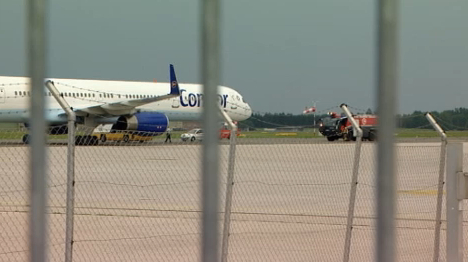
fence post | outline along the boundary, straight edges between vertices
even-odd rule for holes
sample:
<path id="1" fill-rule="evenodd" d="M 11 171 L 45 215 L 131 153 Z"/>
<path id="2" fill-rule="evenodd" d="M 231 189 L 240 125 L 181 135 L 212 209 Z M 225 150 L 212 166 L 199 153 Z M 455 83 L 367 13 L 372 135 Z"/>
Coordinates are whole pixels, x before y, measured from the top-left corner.
<path id="1" fill-rule="evenodd" d="M 351 113 L 345 104 L 343 104 L 340 106 L 350 121 L 356 133 L 356 141 L 354 158 L 353 169 L 348 210 L 347 223 L 345 239 L 344 253 L 343 262 L 348 262 L 349 260 L 353 223 L 354 214 L 355 202 L 357 187 L 357 181 L 359 170 L 360 156 L 362 141 L 363 132 L 359 125 L 353 117 Z"/>
<path id="2" fill-rule="evenodd" d="M 460 176 L 463 176 L 463 143 L 449 143 L 447 150 L 446 179 L 447 180 L 446 187 L 447 192 L 446 199 L 447 225 L 447 232 L 446 230 L 447 238 L 446 249 L 447 261 L 454 262 L 459 262 L 463 261 L 463 226 L 462 228 L 463 214 L 462 199 L 459 195 L 459 188 L 461 180 L 459 180 Z"/>
<path id="3" fill-rule="evenodd" d="M 378 119 L 378 131 L 379 135 L 377 151 L 376 191 L 377 197 L 376 205 L 377 213 L 377 226 L 375 252 L 375 261 L 384 262 L 390 262 L 395 261 L 395 208 L 396 210 L 395 191 L 396 178 L 395 171 L 395 150 L 394 143 L 395 139 L 394 135 L 396 128 L 396 120 L 395 116 L 396 112 L 398 71 L 398 14 L 399 0 L 377 0 L 377 7 L 378 30 L 377 45 L 377 81 L 378 87 L 377 91 Z"/>
<path id="4" fill-rule="evenodd" d="M 434 245 L 433 262 L 439 262 L 440 246 L 440 234 L 441 222 L 442 202 L 445 168 L 446 153 L 447 141 L 447 137 L 443 129 L 439 126 L 430 113 L 426 113 L 425 115 L 428 120 L 433 127 L 441 137 L 441 148 L 440 155 L 439 172 L 438 185 L 437 198 L 436 213 L 435 226 Z"/>
<path id="5" fill-rule="evenodd" d="M 218 212 L 219 196 L 219 172 L 218 141 L 219 137 L 217 100 L 220 70 L 220 50 L 219 46 L 220 36 L 220 0 L 201 0 L 201 15 L 200 19 L 201 33 L 201 73 L 203 88 L 203 108 L 202 119 L 204 131 L 202 163 L 202 223 L 201 260 L 205 262 L 214 262 L 219 260 L 219 237 L 218 230 L 219 216 Z"/>
<path id="6" fill-rule="evenodd" d="M 46 64 L 45 59 L 47 46 L 46 35 L 46 20 L 47 0 L 29 0 L 27 3 L 27 42 L 28 64 L 28 74 L 30 78 L 31 96 L 29 112 L 29 121 L 31 128 L 30 139 L 30 190 L 29 235 L 30 239 L 29 244 L 30 249 L 29 258 L 30 261 L 39 262 L 47 261 L 48 239 L 46 207 L 47 201 L 46 142 L 46 137 L 44 132 L 47 126 L 45 116 L 45 108 L 44 83 Z"/>
<path id="7" fill-rule="evenodd" d="M 66 225 L 65 248 L 65 262 L 71 262 L 72 260 L 73 243 L 74 209 L 74 196 L 75 188 L 74 186 L 75 182 L 74 177 L 75 143 L 75 131 L 76 115 L 70 106 L 63 97 L 62 97 L 52 81 L 48 80 L 46 83 L 46 86 L 63 109 L 66 113 L 68 118 L 68 131 L 67 164 L 67 193 L 66 216 Z"/>
<path id="8" fill-rule="evenodd" d="M 226 114 L 222 108 L 220 108 L 221 113 L 226 121 L 229 125 L 231 130 L 230 133 L 230 144 L 227 180 L 226 190 L 225 209 L 223 228 L 222 249 L 221 258 L 221 262 L 227 262 L 230 228 L 230 222 L 232 199 L 234 180 L 235 156 L 236 143 L 237 131 L 237 126 L 233 122 L 231 118 Z"/>

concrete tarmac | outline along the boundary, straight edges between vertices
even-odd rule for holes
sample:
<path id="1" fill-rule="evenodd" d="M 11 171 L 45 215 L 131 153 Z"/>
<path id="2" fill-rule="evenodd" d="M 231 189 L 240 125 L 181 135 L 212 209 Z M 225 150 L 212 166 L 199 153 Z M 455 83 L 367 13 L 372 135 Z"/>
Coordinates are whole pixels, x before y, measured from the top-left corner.
<path id="1" fill-rule="evenodd" d="M 178 143 L 170 144 L 132 143 L 126 146 L 77 146 L 76 151 L 74 261 L 200 261 L 200 173 L 201 147 L 199 143 Z M 250 143 L 240 143 L 237 147 L 229 256 L 229 261 L 342 261 L 354 150 L 354 143 L 300 143 L 297 139 L 265 141 L 258 140 Z M 440 142 L 399 142 L 397 146 L 397 261 L 432 261 L 433 249 Z M 0 261 L 26 261 L 28 257 L 28 146 L 4 146 L 0 147 L 0 254 Z M 350 261 L 374 261 L 373 243 L 375 234 L 375 144 L 367 142 L 363 144 L 358 182 Z M 64 261 L 66 186 L 66 146 L 50 146 L 48 152 L 49 181 L 48 185 L 49 255 L 49 261 Z M 220 224 L 221 229 L 224 204 L 229 145 L 223 144 L 220 148 L 220 173 L 221 177 Z M 441 237 L 441 260 L 445 261 L 445 212 L 444 208 Z M 465 144 L 465 167 L 468 171 L 468 144 Z"/>

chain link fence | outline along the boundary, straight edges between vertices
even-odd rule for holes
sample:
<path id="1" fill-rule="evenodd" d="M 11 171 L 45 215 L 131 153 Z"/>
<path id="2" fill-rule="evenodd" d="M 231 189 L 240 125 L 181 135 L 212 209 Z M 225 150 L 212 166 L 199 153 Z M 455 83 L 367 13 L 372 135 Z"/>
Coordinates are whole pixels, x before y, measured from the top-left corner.
<path id="1" fill-rule="evenodd" d="M 25 261 L 29 260 L 28 231 L 29 218 L 28 214 L 30 207 L 29 202 L 30 148 L 23 145 L 22 141 L 25 131 L 16 129 L 2 129 L 0 132 L 0 161 L 1 165 L 0 174 L 0 261 Z M 48 157 L 48 181 L 47 185 L 48 193 L 48 209 L 47 207 L 49 233 L 48 237 L 49 241 L 49 257 L 51 261 L 63 261 L 64 252 L 66 192 L 66 164 L 67 152 L 66 147 L 60 146 L 56 144 L 49 147 L 47 151 Z"/>
<path id="2" fill-rule="evenodd" d="M 75 150 L 75 192 L 73 261 L 198 261 L 200 257 L 201 208 L 200 204 L 201 176 L 201 144 L 199 139 L 182 141 L 179 133 L 174 133 L 170 143 L 164 134 L 156 137 L 129 133 L 99 133 L 80 127 L 77 131 L 78 136 L 95 135 L 99 141 L 87 141 L 94 145 L 77 146 Z M 227 261 L 342 261 L 344 247 L 355 143 L 327 142 L 325 138 L 250 138 L 247 131 L 237 139 L 228 254 Z M 396 215 L 397 261 L 431 261 L 433 255 L 436 206 L 441 143 L 399 143 L 397 147 L 397 211 Z M 29 162 L 29 148 L 22 143 L 24 131 L 16 129 L 0 130 L 0 159 L 2 166 L 0 173 L 0 261 L 24 261 L 28 258 Z M 351 245 L 350 261 L 373 261 L 376 230 L 375 195 L 376 143 L 364 142 L 362 146 Z M 65 229 L 67 153 L 66 134 L 49 138 L 48 157 L 48 199 L 49 261 L 64 261 L 65 247 Z M 229 139 L 220 139 L 220 229 L 223 221 L 229 146 Z M 445 256 L 445 207 L 442 211 L 442 227 L 440 247 L 441 261 Z M 468 151 L 465 147 L 465 166 L 468 166 Z M 464 227 L 468 220 L 465 214 Z"/>

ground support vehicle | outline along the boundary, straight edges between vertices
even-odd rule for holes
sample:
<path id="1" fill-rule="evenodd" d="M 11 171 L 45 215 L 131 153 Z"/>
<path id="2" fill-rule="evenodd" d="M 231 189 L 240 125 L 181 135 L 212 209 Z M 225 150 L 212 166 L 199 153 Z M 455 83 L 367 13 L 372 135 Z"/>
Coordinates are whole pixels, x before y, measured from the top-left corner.
<path id="1" fill-rule="evenodd" d="M 226 128 L 222 128 L 221 130 L 220 128 L 220 139 L 227 138 L 225 139 L 230 139 L 231 135 L 231 130 Z M 237 137 L 241 136 L 240 135 L 240 129 L 237 129 L 236 134 Z"/>
<path id="2" fill-rule="evenodd" d="M 342 117 L 335 113 L 331 113 L 327 116 L 319 121 L 319 131 L 322 135 L 326 137 L 328 141 L 332 141 L 337 140 L 343 138 L 344 141 L 356 140 L 354 129 L 350 121 L 346 116 Z M 353 115 L 353 117 L 358 123 L 363 132 L 362 140 L 366 140 L 373 141 L 377 138 L 377 115 L 366 114 L 364 115 Z"/>
<path id="3" fill-rule="evenodd" d="M 134 132 L 124 131 L 116 131 L 118 132 L 103 133 L 99 135 L 99 140 L 103 143 L 107 141 L 115 141 L 119 142 L 122 141 L 126 143 L 132 141 L 138 141 L 141 143 L 145 141 L 149 141 L 153 139 L 153 135 L 152 135 L 145 133 Z"/>
<path id="4" fill-rule="evenodd" d="M 189 131 L 188 132 L 181 135 L 181 140 L 185 142 L 185 141 L 189 141 L 193 142 L 197 140 L 200 141 L 204 140 L 203 139 L 203 130 L 201 129 L 193 129 Z"/>
<path id="5" fill-rule="evenodd" d="M 105 126 L 100 126 L 94 130 L 93 135 L 95 137 L 102 143 L 109 141 L 124 142 L 126 143 L 132 141 L 138 141 L 141 143 L 145 141 L 149 141 L 153 139 L 153 137 L 162 134 L 158 133 L 146 132 L 136 131 L 118 130 L 112 129 L 112 125 L 103 125 Z"/>

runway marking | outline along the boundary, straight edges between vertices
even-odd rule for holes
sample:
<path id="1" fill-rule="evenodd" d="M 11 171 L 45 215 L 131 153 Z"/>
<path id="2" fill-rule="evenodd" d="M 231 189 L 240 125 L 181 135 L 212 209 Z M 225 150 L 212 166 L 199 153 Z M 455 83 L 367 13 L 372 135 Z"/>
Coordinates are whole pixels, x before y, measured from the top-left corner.
<path id="1" fill-rule="evenodd" d="M 437 195 L 438 190 L 436 189 L 432 189 L 430 190 L 398 190 L 397 192 L 400 194 L 418 195 L 428 195 L 426 196 L 433 195 Z M 445 194 L 445 191 L 443 191 L 443 194 Z"/>

